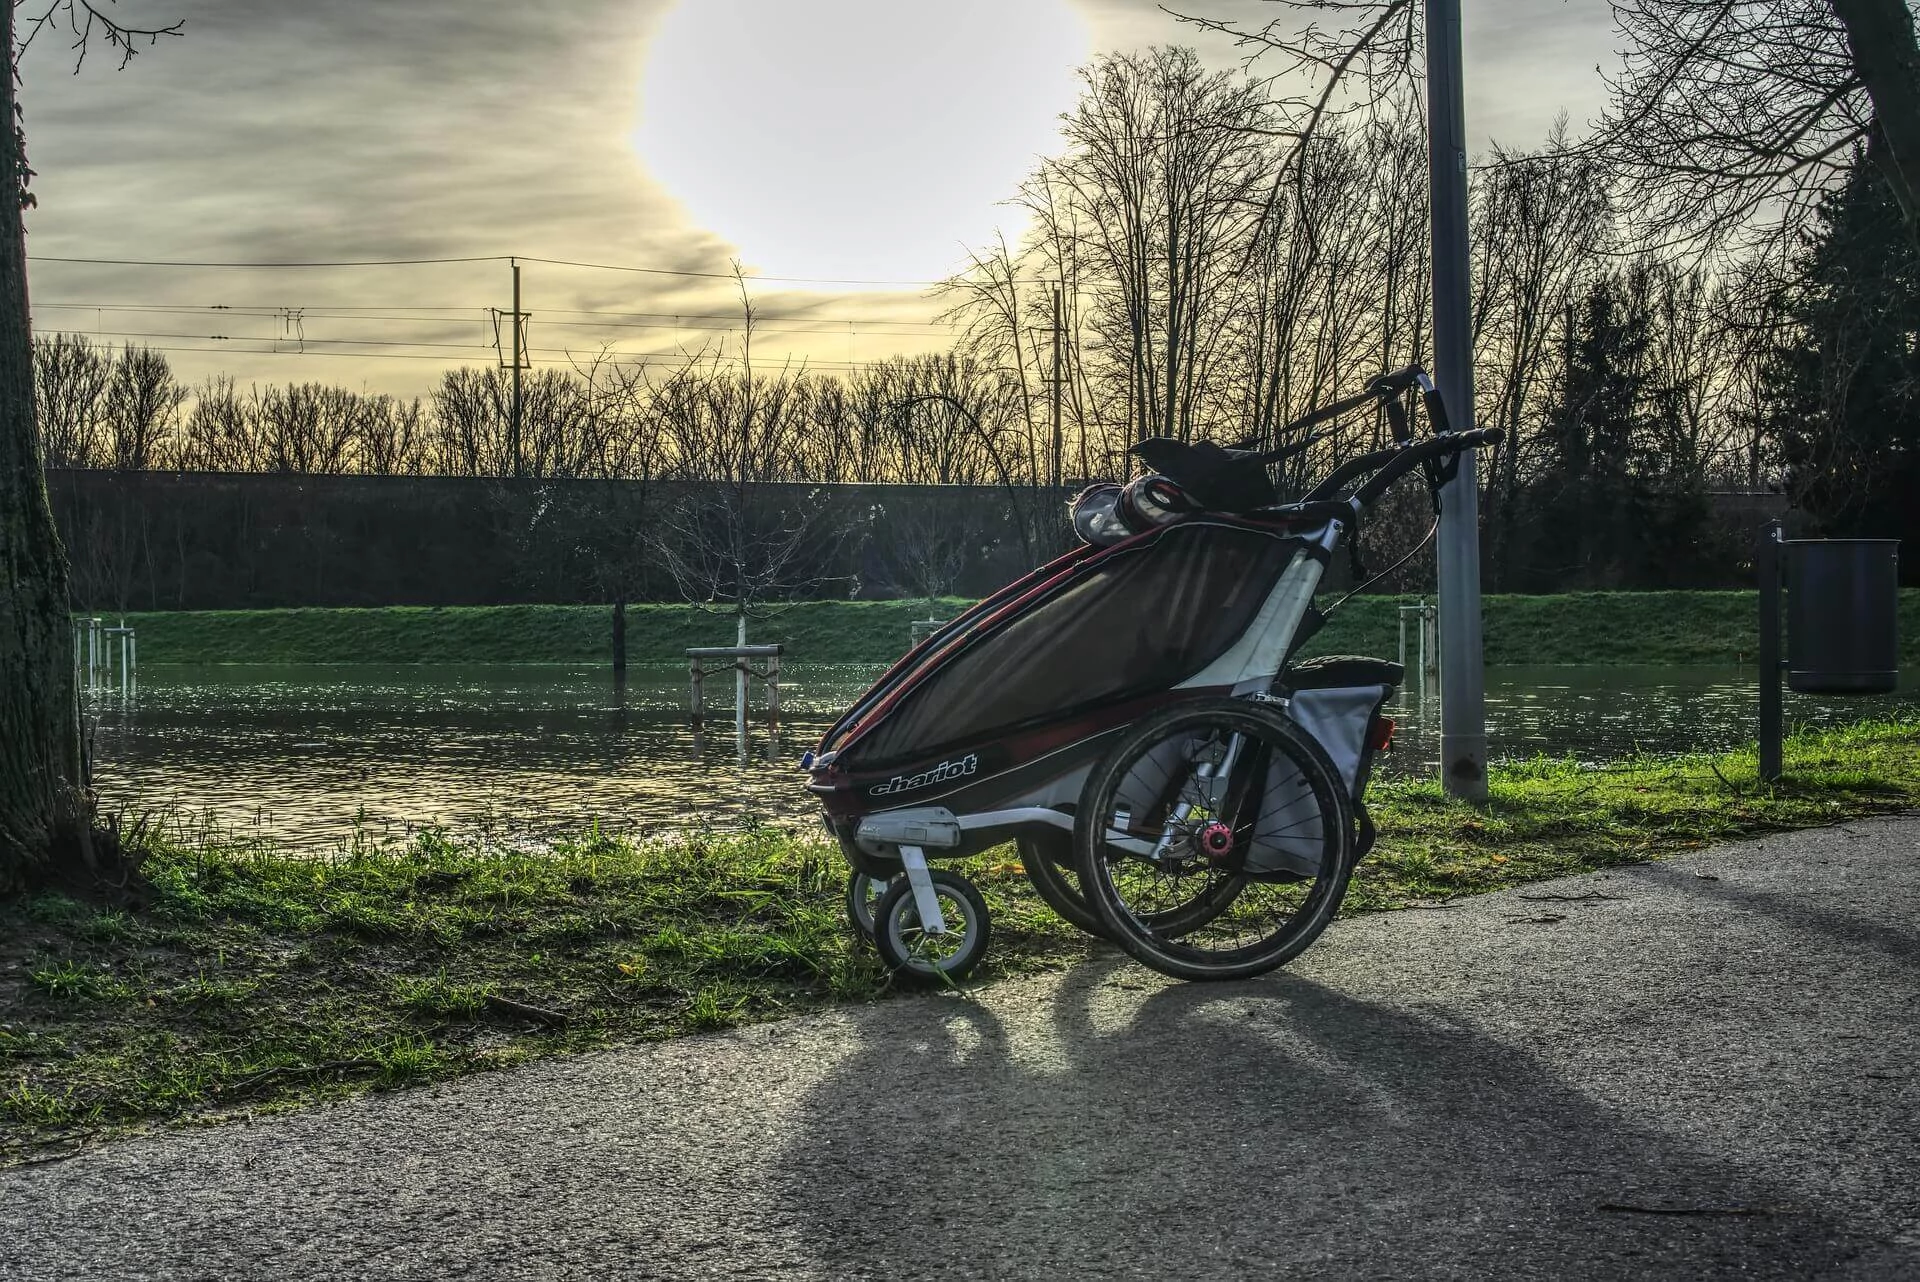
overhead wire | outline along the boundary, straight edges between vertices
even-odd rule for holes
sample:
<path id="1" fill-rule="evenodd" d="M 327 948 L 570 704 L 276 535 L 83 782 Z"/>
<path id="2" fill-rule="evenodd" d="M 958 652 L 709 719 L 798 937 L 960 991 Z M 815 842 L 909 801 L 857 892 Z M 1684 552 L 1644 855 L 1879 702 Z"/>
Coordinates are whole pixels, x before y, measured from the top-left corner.
<path id="1" fill-rule="evenodd" d="M 203 269 L 341 269 L 373 267 L 521 262 L 573 268 L 696 279 L 778 283 L 932 288 L 950 284 L 953 278 L 921 280 L 807 277 L 753 274 L 736 277 L 734 273 L 602 263 L 522 255 L 495 255 L 398 259 L 374 259 L 319 261 L 236 261 L 129 259 L 29 254 L 28 261 L 82 265 Z M 1021 280 L 1017 283 L 1052 283 L 1038 278 Z"/>
<path id="2" fill-rule="evenodd" d="M 274 315 L 293 309 L 314 316 L 324 311 L 355 314 L 398 311 L 441 312 L 485 312 L 495 309 L 494 304 L 405 304 L 383 305 L 343 304 L 171 304 L 33 300 L 33 307 L 81 310 L 131 311 L 219 311 L 231 313 L 252 312 Z M 831 325 L 886 325 L 941 329 L 954 328 L 949 322 L 919 321 L 898 318 L 817 316 L 806 314 L 756 312 L 756 320 Z M 741 313 L 653 312 L 649 311 L 547 307 L 540 309 L 540 315 L 574 315 L 685 320 L 719 320 L 741 323 Z"/>
<path id="3" fill-rule="evenodd" d="M 196 334 L 164 331 L 84 330 L 52 330 L 47 332 L 80 336 L 171 340 L 224 345 L 191 347 L 147 344 L 153 351 L 260 356 L 322 356 L 433 360 L 446 361 L 437 351 L 496 352 L 492 343 L 462 344 L 404 340 L 292 338 L 274 335 Z M 604 352 L 562 347 L 528 347 L 526 355 L 558 357 L 570 364 L 595 363 L 616 367 L 682 367 L 695 362 L 715 362 L 736 365 L 747 363 L 744 356 L 696 351 Z M 886 360 L 846 361 L 792 357 L 773 357 L 754 362 L 768 369 L 786 366 L 809 370 L 860 370 L 884 365 Z M 314 346 L 353 347 L 435 348 L 437 352 L 325 351 L 286 350 L 290 347 Z M 264 348 L 233 344 L 272 344 Z"/>

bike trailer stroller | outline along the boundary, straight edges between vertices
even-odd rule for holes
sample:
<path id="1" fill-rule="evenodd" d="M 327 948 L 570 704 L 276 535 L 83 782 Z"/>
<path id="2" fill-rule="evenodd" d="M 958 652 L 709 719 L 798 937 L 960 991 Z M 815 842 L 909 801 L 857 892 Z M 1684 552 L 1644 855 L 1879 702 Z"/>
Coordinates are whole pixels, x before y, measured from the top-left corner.
<path id="1" fill-rule="evenodd" d="M 1277 503 L 1266 466 L 1302 444 L 1264 455 L 1155 440 L 1135 449 L 1157 472 L 1123 487 L 1097 487 L 1076 501 L 1075 526 L 1089 542 L 985 599 L 921 642 L 853 704 L 802 763 L 851 866 L 849 910 L 897 974 L 935 982 L 965 975 L 984 953 L 991 929 L 984 900 L 964 877 L 928 866 L 1016 840 L 1037 888 L 1069 921 L 1119 941 L 1151 966 L 1193 978 L 1258 973 L 1303 949 L 1337 907 L 1353 858 L 1372 838 L 1361 803 L 1372 752 L 1386 741 L 1379 710 L 1401 678 L 1398 666 L 1374 660 L 1287 662 L 1320 621 L 1312 599 L 1330 557 L 1365 505 L 1408 469 L 1497 437 L 1477 432 L 1406 444 L 1353 461 L 1298 503 Z M 1439 411 L 1424 374 L 1405 370 L 1292 426 L 1300 428 L 1384 399 L 1404 437 L 1403 393 L 1419 384 Z M 1374 479 L 1350 496 L 1338 491 L 1367 473 Z"/>

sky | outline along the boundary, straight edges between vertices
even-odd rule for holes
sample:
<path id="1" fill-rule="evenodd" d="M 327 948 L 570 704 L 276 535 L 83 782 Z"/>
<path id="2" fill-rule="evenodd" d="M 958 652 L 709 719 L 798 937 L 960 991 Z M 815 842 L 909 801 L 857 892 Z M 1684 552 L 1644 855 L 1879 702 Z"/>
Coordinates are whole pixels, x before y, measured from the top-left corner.
<path id="1" fill-rule="evenodd" d="M 67 330 L 162 348 L 189 383 L 222 372 L 247 382 L 318 381 L 407 396 L 424 393 L 449 366 L 497 362 L 495 313 L 512 307 L 511 256 L 517 256 L 533 364 L 676 363 L 690 350 L 738 352 L 739 262 L 758 318 L 755 361 L 793 358 L 826 373 L 952 341 L 924 287 L 1016 221 L 1002 202 L 1056 139 L 1057 117 L 1073 103 L 1076 68 L 1098 53 L 1186 42 L 1220 67 L 1237 67 L 1242 51 L 1173 20 L 1151 0 L 416 0 L 400 6 L 337 0 L 124 0 L 129 21 L 185 21 L 181 39 L 165 39 L 121 70 L 100 50 L 77 73 L 59 32 L 45 32 L 23 61 L 22 105 L 37 207 L 28 212 L 29 273 L 36 331 Z M 1530 146 L 1564 110 L 1578 127 L 1603 105 L 1599 66 L 1615 61 L 1606 0 L 1463 0 L 1469 139 Z M 1273 12 L 1262 0 L 1186 0 L 1185 11 L 1258 23 Z M 365 266 L 169 267 L 55 262 L 62 258 L 211 263 L 373 263 Z"/>

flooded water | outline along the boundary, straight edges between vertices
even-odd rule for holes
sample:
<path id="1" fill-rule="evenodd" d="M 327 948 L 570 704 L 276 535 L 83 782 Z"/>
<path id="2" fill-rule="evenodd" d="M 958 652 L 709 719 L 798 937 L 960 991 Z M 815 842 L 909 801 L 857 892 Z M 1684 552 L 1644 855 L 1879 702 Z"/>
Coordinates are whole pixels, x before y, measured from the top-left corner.
<path id="1" fill-rule="evenodd" d="M 163 812 L 228 831 L 270 835 L 289 846 L 325 851 L 356 840 L 395 840 L 424 825 L 511 841 L 533 841 L 590 826 L 629 833 L 811 822 L 811 809 L 793 761 L 880 671 L 876 668 L 792 665 L 783 671 L 781 764 L 765 763 L 766 739 L 756 707 L 755 764 L 743 769 L 733 762 L 730 685 L 708 691 L 709 705 L 727 723 L 711 727 L 704 752 L 696 755 L 687 722 L 684 667 L 635 668 L 619 687 L 604 668 L 549 666 L 228 666 L 143 668 L 135 693 L 92 698 L 95 781 L 106 807 Z M 1757 697 L 1752 669 L 1496 668 L 1487 672 L 1488 735 L 1495 759 L 1548 753 L 1592 760 L 1731 747 L 1754 739 Z M 1402 725 L 1395 752 L 1381 762 L 1386 776 L 1431 772 L 1438 752 L 1438 696 L 1422 700 L 1417 679 L 1390 710 Z M 1867 716 L 1920 710 L 1920 698 L 1904 694 L 1859 700 L 1786 699 L 1788 724 L 1836 724 Z"/>

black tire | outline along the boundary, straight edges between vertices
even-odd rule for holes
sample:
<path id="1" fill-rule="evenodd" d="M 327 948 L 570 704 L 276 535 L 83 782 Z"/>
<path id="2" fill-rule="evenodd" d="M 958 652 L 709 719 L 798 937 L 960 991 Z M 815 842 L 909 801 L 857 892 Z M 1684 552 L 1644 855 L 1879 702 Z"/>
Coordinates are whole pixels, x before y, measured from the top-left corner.
<path id="1" fill-rule="evenodd" d="M 854 871 L 849 876 L 845 893 L 848 919 L 857 932 L 870 942 L 875 938 L 875 914 L 878 902 L 883 897 L 887 884 L 862 872 Z"/>
<path id="2" fill-rule="evenodd" d="M 1345 892 L 1352 866 L 1355 823 L 1350 800 L 1322 748 L 1278 709 L 1245 699 L 1199 698 L 1163 710 L 1134 724 L 1092 770 L 1082 795 L 1075 838 L 1079 887 L 1100 918 L 1105 934 L 1142 964 L 1184 980 L 1241 979 L 1276 969 L 1305 949 L 1333 919 Z M 1221 784 L 1210 788 L 1195 768 L 1196 757 L 1221 753 L 1236 734 L 1243 744 Z M 1125 808 L 1130 841 L 1109 825 L 1088 822 L 1089 817 L 1112 815 Z M 1209 856 L 1199 842 L 1211 832 L 1225 849 Z M 1181 803 L 1199 811 L 1178 818 Z M 1205 905 L 1204 911 L 1182 912 L 1185 905 Z M 1165 858 L 1147 857 L 1164 843 Z"/>
<path id="3" fill-rule="evenodd" d="M 874 941 L 882 961 L 899 980 L 922 986 L 951 986 L 966 978 L 984 957 L 991 938 L 991 922 L 987 904 L 976 887 L 962 875 L 938 869 L 930 873 L 949 931 L 938 937 L 920 931 L 918 910 L 909 877 L 894 878 L 876 908 Z"/>
<path id="4" fill-rule="evenodd" d="M 1022 865 L 1037 894 L 1057 915 L 1074 927 L 1098 938 L 1105 938 L 1104 929 L 1097 914 L 1081 893 L 1072 869 L 1074 860 L 1074 844 L 1070 835 L 1062 833 L 1057 836 L 1019 838 L 1017 844 Z"/>

